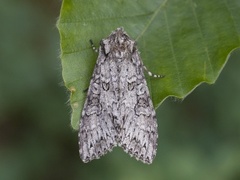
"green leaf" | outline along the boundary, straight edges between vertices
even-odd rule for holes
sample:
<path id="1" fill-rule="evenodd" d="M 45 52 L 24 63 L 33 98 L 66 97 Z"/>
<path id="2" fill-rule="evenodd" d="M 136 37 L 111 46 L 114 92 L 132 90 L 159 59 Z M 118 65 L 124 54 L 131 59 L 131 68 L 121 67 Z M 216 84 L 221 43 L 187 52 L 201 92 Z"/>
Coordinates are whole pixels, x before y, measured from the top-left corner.
<path id="1" fill-rule="evenodd" d="M 138 46 L 143 61 L 146 67 L 152 72 L 156 74 L 164 74 L 166 78 L 160 79 L 153 78 L 146 76 L 148 85 L 153 101 L 155 107 L 158 107 L 167 97 L 172 96 L 179 98 L 184 98 L 200 84 L 204 82 L 211 84 L 215 82 L 228 59 L 230 52 L 240 44 L 240 0 L 175 0 L 154 0 L 150 1 L 142 0 L 114 0 L 93 0 L 89 1 L 77 0 L 64 0 L 62 6 L 60 17 L 57 26 L 60 32 L 61 44 L 61 54 L 63 78 L 65 85 L 71 92 L 70 101 L 72 112 L 71 124 L 74 129 L 78 129 L 79 120 L 86 94 L 85 90 L 88 88 L 90 80 L 96 60 L 97 54 L 93 52 L 89 40 L 92 39 L 95 44 L 99 43 L 101 39 L 105 38 L 114 30 L 118 27 L 124 27 L 125 31 L 134 39 L 138 42 Z"/>

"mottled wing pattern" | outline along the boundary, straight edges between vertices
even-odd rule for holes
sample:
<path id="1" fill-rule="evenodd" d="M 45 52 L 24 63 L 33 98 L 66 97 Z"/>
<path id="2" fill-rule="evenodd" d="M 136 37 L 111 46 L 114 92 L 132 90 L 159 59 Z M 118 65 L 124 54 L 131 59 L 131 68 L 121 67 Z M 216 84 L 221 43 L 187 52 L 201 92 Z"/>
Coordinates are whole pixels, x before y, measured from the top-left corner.
<path id="1" fill-rule="evenodd" d="M 115 139 L 116 133 L 112 119 L 112 104 L 115 98 L 111 94 L 107 93 L 111 88 L 110 81 L 109 66 L 107 61 L 106 61 L 104 53 L 99 53 L 99 55 L 89 87 L 87 97 L 83 108 L 80 122 L 79 137 L 79 150 L 80 156 L 83 162 L 88 162 L 94 159 L 98 159 L 103 155 L 112 150 L 113 147 L 117 145 L 117 143 Z"/>
<path id="2" fill-rule="evenodd" d="M 88 162 L 101 156 L 112 150 L 114 146 L 121 146 L 126 152 L 145 163 L 151 164 L 156 154 L 158 133 L 157 135 L 157 122 L 155 112 L 149 93 L 143 71 L 144 68 L 134 41 L 129 38 L 122 28 L 118 28 L 108 38 L 101 40 L 100 51 L 90 84 L 80 123 L 79 137 L 80 157 L 84 162 Z M 154 77 L 161 77 L 155 74 Z M 153 73 L 148 72 L 150 76 Z"/>
<path id="3" fill-rule="evenodd" d="M 120 81 L 120 87 L 126 87 L 123 95 L 120 109 L 121 111 L 123 123 L 121 133 L 121 139 L 119 142 L 119 146 L 123 147 L 124 150 L 132 156 L 133 156 L 137 159 L 149 164 L 151 163 L 156 155 L 158 134 L 157 131 L 157 122 L 154 108 L 150 97 L 149 92 L 144 75 L 143 70 L 143 65 L 139 56 L 138 50 L 134 47 L 130 57 L 125 60 L 124 64 L 121 68 L 120 78 L 122 77 Z M 123 75 L 127 73 L 127 76 Z"/>

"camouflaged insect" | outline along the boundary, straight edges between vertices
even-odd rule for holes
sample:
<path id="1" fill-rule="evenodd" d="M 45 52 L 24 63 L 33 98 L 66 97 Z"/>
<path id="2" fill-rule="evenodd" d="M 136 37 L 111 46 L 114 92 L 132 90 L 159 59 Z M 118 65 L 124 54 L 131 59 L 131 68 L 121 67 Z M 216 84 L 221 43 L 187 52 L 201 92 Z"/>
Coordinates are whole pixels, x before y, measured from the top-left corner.
<path id="1" fill-rule="evenodd" d="M 145 163 L 151 164 L 156 155 L 158 134 L 157 131 L 157 124 L 156 115 L 144 75 L 144 69 L 147 70 L 143 64 L 138 51 L 136 44 L 126 33 L 123 28 L 119 28 L 111 33 L 109 37 L 101 41 L 99 49 L 99 53 L 88 91 L 86 100 L 83 108 L 80 122 L 79 137 L 79 150 L 80 156 L 83 162 L 88 162 L 94 159 L 97 159 L 113 149 L 113 147 L 118 146 L 122 147 L 128 154 Z M 163 77 L 160 75 L 153 75 L 148 71 L 148 75 L 155 77 Z"/>

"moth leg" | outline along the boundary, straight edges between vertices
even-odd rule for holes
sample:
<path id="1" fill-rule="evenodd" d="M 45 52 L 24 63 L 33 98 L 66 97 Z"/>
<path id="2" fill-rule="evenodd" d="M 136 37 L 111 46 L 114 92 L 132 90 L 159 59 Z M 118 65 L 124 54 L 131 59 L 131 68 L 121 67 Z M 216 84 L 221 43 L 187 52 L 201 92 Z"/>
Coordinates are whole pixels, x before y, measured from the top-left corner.
<path id="1" fill-rule="evenodd" d="M 83 90 L 83 93 L 87 93 L 89 88 L 87 88 Z"/>

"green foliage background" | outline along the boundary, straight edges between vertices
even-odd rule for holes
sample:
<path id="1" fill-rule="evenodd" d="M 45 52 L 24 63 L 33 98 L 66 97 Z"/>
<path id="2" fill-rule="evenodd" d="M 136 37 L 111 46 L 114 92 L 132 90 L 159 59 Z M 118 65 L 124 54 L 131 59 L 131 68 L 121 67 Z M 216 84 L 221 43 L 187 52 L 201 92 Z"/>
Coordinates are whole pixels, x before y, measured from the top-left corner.
<path id="1" fill-rule="evenodd" d="M 174 179 L 193 180 L 236 180 L 240 179 L 240 100 L 239 96 L 240 88 L 240 70 L 240 51 L 235 51 L 223 70 L 216 83 L 211 86 L 204 84 L 200 86 L 183 101 L 172 99 L 166 100 L 157 110 L 159 130 L 158 154 L 152 165 L 145 165 L 128 156 L 119 148 L 115 148 L 112 152 L 100 159 L 84 165 L 80 159 L 78 153 L 77 132 L 70 127 L 70 108 L 68 102 L 68 93 L 63 85 L 61 71 L 59 40 L 59 34 L 55 26 L 56 21 L 60 11 L 61 1 L 52 1 L 6 0 L 0 2 L 0 20 L 1 24 L 0 33 L 1 38 L 0 45 L 0 180 L 20 180 L 33 179 L 37 180 L 70 179 L 82 179 L 86 180 L 101 179 L 137 179 L 141 180 L 150 179 L 159 179 L 170 180 Z"/>

